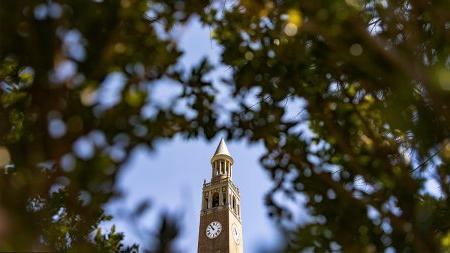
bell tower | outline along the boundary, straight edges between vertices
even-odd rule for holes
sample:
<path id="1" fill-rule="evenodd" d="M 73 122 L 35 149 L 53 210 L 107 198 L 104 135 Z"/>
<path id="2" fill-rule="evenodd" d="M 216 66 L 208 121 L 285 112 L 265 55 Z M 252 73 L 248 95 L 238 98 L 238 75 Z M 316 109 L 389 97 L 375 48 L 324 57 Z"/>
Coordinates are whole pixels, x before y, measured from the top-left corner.
<path id="1" fill-rule="evenodd" d="M 202 193 L 202 206 L 200 216 L 200 220 L 198 246 L 198 253 L 243 253 L 242 227 L 241 220 L 241 210 L 239 190 L 232 181 L 232 174 L 234 161 L 223 139 L 222 138 L 214 154 L 211 159 L 211 169 L 212 173 L 210 183 L 204 182 Z"/>

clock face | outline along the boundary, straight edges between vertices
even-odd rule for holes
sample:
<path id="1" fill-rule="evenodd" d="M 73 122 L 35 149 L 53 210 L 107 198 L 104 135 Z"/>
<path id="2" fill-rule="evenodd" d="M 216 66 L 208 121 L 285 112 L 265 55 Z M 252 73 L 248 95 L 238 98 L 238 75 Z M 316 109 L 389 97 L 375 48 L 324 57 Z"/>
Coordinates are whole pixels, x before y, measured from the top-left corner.
<path id="1" fill-rule="evenodd" d="M 207 226 L 206 231 L 206 235 L 209 239 L 213 239 L 217 237 L 221 233 L 222 229 L 222 227 L 221 223 L 217 221 L 213 221 Z"/>
<path id="2" fill-rule="evenodd" d="M 240 243 L 240 233 L 236 225 L 234 223 L 232 226 L 232 234 L 233 238 L 237 245 L 238 244 Z"/>

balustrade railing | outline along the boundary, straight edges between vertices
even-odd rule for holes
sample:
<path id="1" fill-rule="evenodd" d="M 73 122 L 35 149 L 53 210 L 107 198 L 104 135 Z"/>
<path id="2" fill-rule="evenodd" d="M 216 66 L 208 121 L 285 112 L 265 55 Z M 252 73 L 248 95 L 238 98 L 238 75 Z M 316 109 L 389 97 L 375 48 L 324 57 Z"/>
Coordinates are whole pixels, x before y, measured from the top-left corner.
<path id="1" fill-rule="evenodd" d="M 234 183 L 228 178 L 224 178 L 226 179 L 219 179 L 219 180 L 214 182 L 214 184 L 219 184 L 224 182 L 228 182 L 229 181 L 231 186 L 235 191 L 239 193 L 239 191 L 238 187 L 234 185 Z M 203 188 L 211 186 L 213 184 L 210 182 L 208 183 L 204 182 L 203 187 Z"/>

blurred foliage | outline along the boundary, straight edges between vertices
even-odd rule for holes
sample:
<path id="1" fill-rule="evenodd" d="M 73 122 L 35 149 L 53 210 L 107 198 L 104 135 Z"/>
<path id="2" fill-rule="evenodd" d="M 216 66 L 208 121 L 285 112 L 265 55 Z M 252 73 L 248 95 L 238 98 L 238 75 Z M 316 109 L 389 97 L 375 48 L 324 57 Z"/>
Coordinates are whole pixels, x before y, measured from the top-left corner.
<path id="1" fill-rule="evenodd" d="M 97 225 L 106 218 L 102 206 L 118 194 L 114 189 L 116 176 L 134 148 L 142 144 L 153 150 L 157 141 L 179 134 L 189 138 L 199 137 L 212 138 L 221 131 L 227 132 L 229 138 L 263 142 L 267 151 L 260 161 L 273 178 L 274 189 L 266 195 L 269 212 L 285 231 L 288 241 L 284 251 L 297 252 L 308 249 L 318 252 L 425 252 L 448 252 L 450 225 L 450 121 L 450 3 L 445 0 L 392 1 L 388 0 L 247 1 L 233 2 L 128 0 L 16 1 L 0 2 L 0 165 L 4 171 L 0 177 L 0 250 L 33 250 L 134 252 L 138 247 L 122 245 L 123 235 L 112 230 L 103 234 Z M 193 14 L 212 29 L 212 37 L 222 49 L 221 65 L 226 65 L 232 74 L 223 80 L 237 106 L 227 110 L 217 99 L 217 86 L 206 76 L 219 67 L 204 60 L 189 71 L 178 64 L 182 53 L 172 35 L 173 28 L 185 24 Z M 160 106 L 151 95 L 152 87 L 160 80 L 171 80 L 182 86 L 182 93 L 167 107 Z M 165 217 L 153 239 L 157 242 L 149 252 L 172 252 L 171 241 L 178 235 L 176 222 Z M 122 81 L 118 101 L 104 101 L 103 92 L 110 79 L 118 76 Z M 298 210 L 307 210 L 308 221 L 298 221 Z M 424 186 L 430 182 L 437 188 L 434 195 Z M 185 102 L 184 112 L 176 109 L 181 100 Z M 219 122 L 219 116 L 226 116 L 229 120 Z M 154 113 L 149 116 L 144 113 L 150 108 Z M 256 97 L 258 104 L 248 104 Z"/>
<path id="2" fill-rule="evenodd" d="M 256 89 L 261 100 L 256 109 L 242 103 L 243 112 L 234 112 L 228 132 L 232 138 L 246 137 L 252 140 L 263 140 L 268 151 L 260 161 L 271 174 L 276 186 L 267 199 L 272 215 L 279 219 L 288 233 L 289 241 L 287 251 L 296 252 L 310 248 L 317 252 L 383 252 L 388 249 L 398 252 L 438 252 L 444 249 L 441 241 L 450 229 L 449 216 L 450 170 L 449 161 L 450 91 L 449 60 L 450 44 L 449 1 L 354 1 L 243 1 L 218 17 L 208 21 L 215 29 L 215 38 L 223 48 L 223 62 L 233 67 L 233 77 L 229 82 L 236 97 L 243 97 L 250 91 Z M 289 116 L 285 100 L 301 99 L 304 105 L 294 116 Z M 297 223 L 294 210 L 304 206 L 311 218 L 307 222 Z M 440 196 L 430 195 L 424 184 L 431 180 Z M 292 200 L 296 208 L 288 207 L 276 194 L 281 194 Z"/>
<path id="3" fill-rule="evenodd" d="M 204 2 L 198 1 L 136 1 L 132 0 L 112 1 L 71 1 L 1 1 L 0 6 L 0 78 L 1 85 L 0 130 L 1 163 L 0 192 L 0 250 L 50 250 L 84 252 L 113 252 L 132 251 L 134 246 L 130 248 L 121 245 L 122 235 L 112 232 L 107 235 L 96 233 L 99 222 L 103 221 L 102 207 L 108 200 L 117 195 L 113 187 L 119 169 L 131 150 L 138 144 L 145 144 L 152 148 L 156 139 L 173 136 L 176 132 L 174 125 L 189 123 L 184 118 L 162 109 L 154 119 L 141 118 L 141 110 L 148 101 L 146 85 L 151 82 L 176 73 L 173 68 L 181 54 L 172 39 L 158 35 L 154 23 L 164 30 L 187 21 L 193 10 L 202 10 Z M 107 106 L 102 105 L 100 91 L 108 78 L 115 73 L 121 73 L 125 80 L 120 103 Z"/>

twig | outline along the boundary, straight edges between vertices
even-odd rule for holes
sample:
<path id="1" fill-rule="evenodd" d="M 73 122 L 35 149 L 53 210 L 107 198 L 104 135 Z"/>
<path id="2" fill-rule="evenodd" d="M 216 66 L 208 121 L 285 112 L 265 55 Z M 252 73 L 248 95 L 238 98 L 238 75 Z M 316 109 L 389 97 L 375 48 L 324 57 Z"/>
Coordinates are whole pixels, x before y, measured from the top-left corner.
<path id="1" fill-rule="evenodd" d="M 424 161 L 415 168 L 411 170 L 411 173 L 424 166 L 425 165 L 433 158 L 442 150 L 443 146 L 441 147 L 434 153 L 430 156 Z"/>

